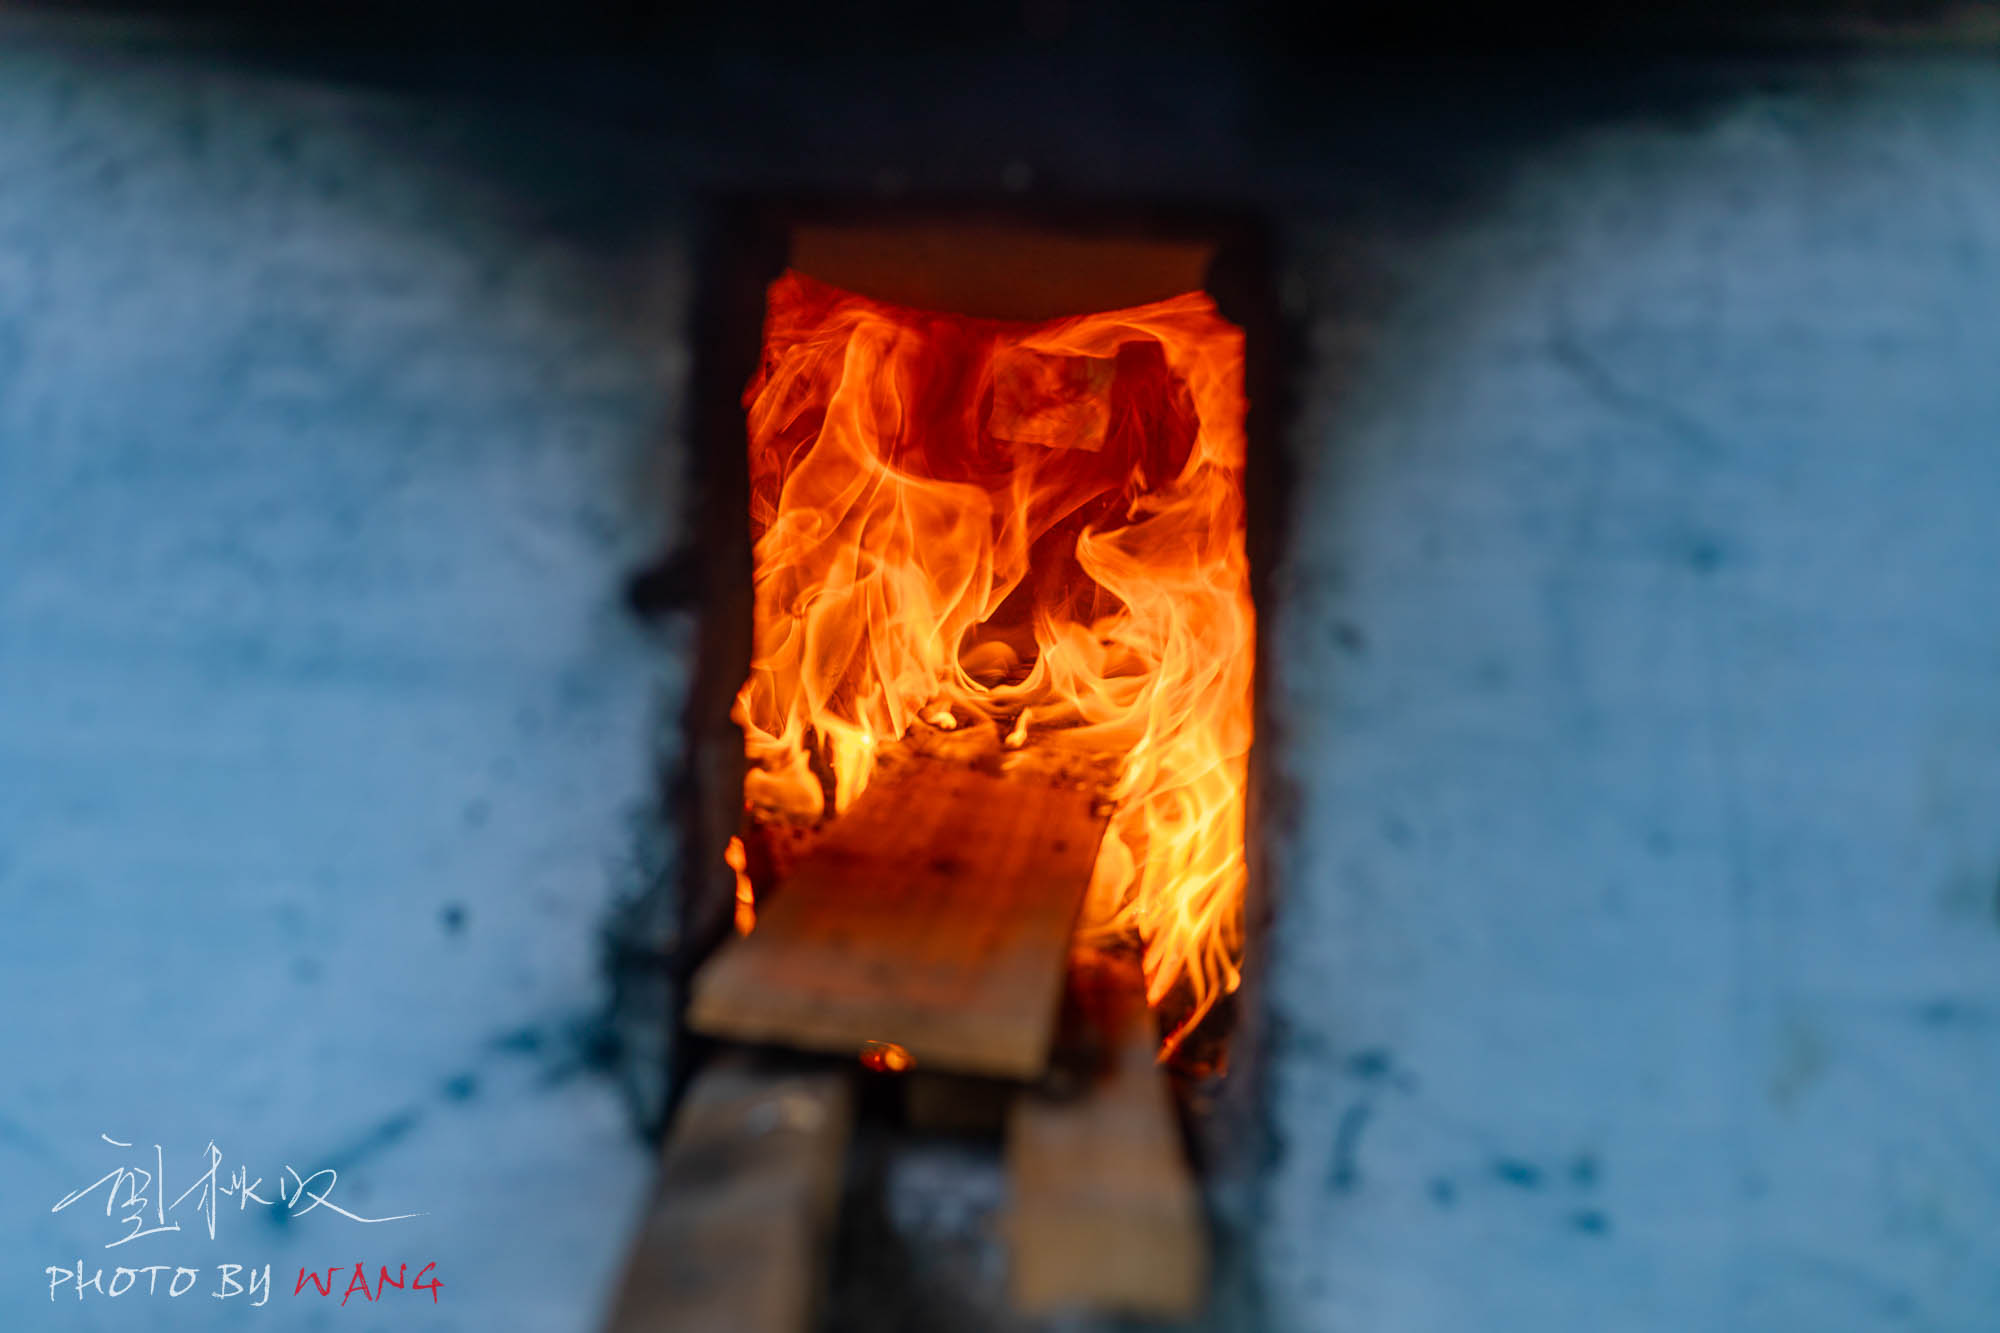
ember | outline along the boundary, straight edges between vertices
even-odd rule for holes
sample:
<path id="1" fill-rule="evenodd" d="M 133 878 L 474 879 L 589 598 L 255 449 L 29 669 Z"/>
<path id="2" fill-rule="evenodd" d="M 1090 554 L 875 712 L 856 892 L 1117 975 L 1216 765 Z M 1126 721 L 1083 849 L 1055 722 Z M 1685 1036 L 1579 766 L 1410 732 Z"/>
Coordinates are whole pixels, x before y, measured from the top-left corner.
<path id="1" fill-rule="evenodd" d="M 915 1062 L 907 1050 L 894 1042 L 878 1041 L 868 1041 L 862 1046 L 859 1056 L 862 1064 L 872 1071 L 884 1073 L 903 1073 L 914 1067 Z"/>

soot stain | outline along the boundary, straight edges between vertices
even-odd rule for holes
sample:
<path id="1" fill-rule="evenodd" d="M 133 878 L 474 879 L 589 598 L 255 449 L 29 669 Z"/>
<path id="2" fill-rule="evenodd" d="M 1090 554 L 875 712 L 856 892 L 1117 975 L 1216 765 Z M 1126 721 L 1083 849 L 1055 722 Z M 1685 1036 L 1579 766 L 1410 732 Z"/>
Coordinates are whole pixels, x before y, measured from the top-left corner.
<path id="1" fill-rule="evenodd" d="M 1941 997 L 1924 1003 L 1917 1007 L 1915 1018 L 1920 1025 L 1935 1030 L 1942 1030 L 1983 1026 L 1987 1016 L 1984 1009 L 1954 997 Z"/>
<path id="2" fill-rule="evenodd" d="M 479 1088 L 479 1081 L 476 1075 L 468 1071 L 457 1074 L 447 1080 L 443 1087 L 443 1094 L 448 1100 L 456 1102 L 466 1102 L 476 1096 Z"/>
<path id="3" fill-rule="evenodd" d="M 1450 1179 L 1443 1177 L 1436 1177 L 1429 1182 L 1428 1193 L 1433 1203 L 1440 1208 L 1454 1208 L 1457 1198 L 1457 1187 Z"/>
<path id="4" fill-rule="evenodd" d="M 541 1050 L 547 1040 L 541 1030 L 533 1026 L 524 1026 L 496 1036 L 490 1044 L 494 1050 L 515 1054 L 533 1054 Z"/>
<path id="5" fill-rule="evenodd" d="M 1570 1224 L 1572 1228 L 1581 1233 L 1598 1236 L 1608 1235 L 1611 1226 L 1609 1217 L 1600 1210 L 1588 1209 L 1576 1211 L 1570 1215 Z"/>
<path id="6" fill-rule="evenodd" d="M 1359 1078 L 1372 1081 L 1380 1080 L 1388 1076 L 1393 1067 L 1393 1056 L 1386 1048 L 1370 1047 L 1357 1052 L 1348 1058 L 1346 1065 L 1348 1072 Z"/>
<path id="7" fill-rule="evenodd" d="M 1370 1106 L 1363 1101 L 1351 1105 L 1343 1112 L 1336 1129 L 1333 1151 L 1333 1162 L 1328 1183 L 1335 1192 L 1345 1193 L 1353 1191 L 1359 1185 L 1358 1150 L 1360 1139 L 1372 1112 Z"/>
<path id="8" fill-rule="evenodd" d="M 615 1073 L 623 1054 L 622 1042 L 613 1027 L 600 1016 L 593 1015 L 575 1020 L 569 1026 L 566 1039 L 570 1057 L 545 1073 L 542 1082 L 550 1085 L 565 1082 L 579 1073 L 602 1075 Z"/>
<path id="9" fill-rule="evenodd" d="M 1349 655 L 1358 656 L 1365 653 L 1368 645 L 1366 635 L 1358 626 L 1346 621 L 1335 621 L 1331 628 L 1330 637 L 1334 645 Z"/>
<path id="10" fill-rule="evenodd" d="M 1290 1152 L 1290 1140 L 1284 1132 L 1274 1124 L 1267 1122 L 1254 1131 L 1254 1149 L 1253 1156 L 1258 1170 L 1268 1178 L 1282 1171 Z"/>
<path id="11" fill-rule="evenodd" d="M 504 1031 L 488 1039 L 484 1048 L 502 1055 L 525 1058 L 538 1069 L 537 1078 L 541 1086 L 559 1085 L 585 1074 L 614 1074 L 628 1051 L 608 1016 L 592 1012 L 542 1024 L 529 1024 Z"/>
<path id="12" fill-rule="evenodd" d="M 448 934 L 457 935 L 465 929 L 468 913 L 461 903 L 451 902 L 443 905 L 440 910 L 439 919 L 442 927 Z"/>
<path id="13" fill-rule="evenodd" d="M 297 1206 L 297 1211 L 302 1214 L 313 1206 L 311 1197 L 313 1193 L 326 1192 L 329 1202 L 340 1203 L 344 1187 L 338 1183 L 355 1165 L 401 1141 L 422 1123 L 425 1114 L 419 1106 L 409 1106 L 382 1118 L 342 1147 L 301 1167 L 299 1173 L 312 1187 L 304 1203 Z M 294 1207 L 289 1203 L 284 1206 L 273 1206 L 264 1213 L 272 1225 L 282 1229 L 288 1225 L 294 1214 Z M 335 1173 L 334 1177 L 322 1176 L 323 1170 Z M 288 1186 L 297 1186 L 300 1182 L 290 1181 Z"/>
<path id="14" fill-rule="evenodd" d="M 1579 1154 L 1571 1163 L 1569 1172 L 1572 1183 L 1578 1187 L 1587 1189 L 1596 1186 L 1600 1172 L 1599 1164 L 1594 1154 Z"/>
<path id="15" fill-rule="evenodd" d="M 1331 1045 L 1325 1033 L 1316 1027 L 1303 1027 L 1285 1014 L 1274 1014 L 1268 1021 L 1271 1041 L 1275 1049 L 1315 1064 L 1330 1061 L 1332 1054 Z"/>
<path id="16" fill-rule="evenodd" d="M 1526 1190 L 1539 1190 L 1544 1182 L 1542 1168 L 1520 1158 L 1494 1158 L 1491 1168 L 1495 1176 L 1504 1183 Z"/>

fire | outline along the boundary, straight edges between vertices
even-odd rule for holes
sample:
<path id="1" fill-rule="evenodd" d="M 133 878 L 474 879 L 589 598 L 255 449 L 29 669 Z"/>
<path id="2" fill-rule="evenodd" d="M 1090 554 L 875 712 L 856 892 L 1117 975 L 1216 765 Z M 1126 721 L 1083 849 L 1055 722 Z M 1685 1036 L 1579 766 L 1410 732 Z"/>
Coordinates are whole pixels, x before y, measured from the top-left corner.
<path id="1" fill-rule="evenodd" d="M 1094 872 L 1083 923 L 1091 940 L 1141 939 L 1150 1001 L 1183 1016 L 1163 1056 L 1240 980 L 1245 760 L 1250 745 L 1253 620 L 1243 539 L 1243 339 L 1204 294 L 1031 325 L 890 307 L 790 271 L 769 288 L 763 364 L 747 390 L 755 567 L 754 665 L 734 708 L 752 763 L 745 794 L 751 808 L 806 819 L 844 810 L 868 784 L 879 754 L 921 720 L 940 728 L 1009 724 L 1009 764 L 1040 746 L 1111 758 L 1115 809 Z"/>
<path id="2" fill-rule="evenodd" d="M 745 845 L 740 837 L 731 837 L 725 849 L 725 862 L 734 874 L 735 889 L 734 928 L 739 935 L 747 935 L 754 929 L 756 918 L 754 890 L 751 878 L 747 872 L 748 859 Z"/>
<path id="3" fill-rule="evenodd" d="M 904 1073 L 915 1067 L 915 1060 L 905 1048 L 893 1042 L 875 1040 L 864 1043 L 859 1053 L 859 1060 L 866 1068 L 879 1073 Z"/>

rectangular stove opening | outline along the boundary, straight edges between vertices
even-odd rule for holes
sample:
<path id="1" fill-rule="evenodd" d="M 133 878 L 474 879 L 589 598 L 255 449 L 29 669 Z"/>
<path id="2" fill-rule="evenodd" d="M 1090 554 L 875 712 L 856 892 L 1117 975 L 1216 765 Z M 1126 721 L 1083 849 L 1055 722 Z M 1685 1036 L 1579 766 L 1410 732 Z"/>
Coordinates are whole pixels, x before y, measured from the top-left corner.
<path id="1" fill-rule="evenodd" d="M 1219 1116 L 1245 966 L 1257 646 L 1246 331 L 1209 290 L 1216 272 L 1241 293 L 1245 245 L 1231 228 L 935 214 L 886 220 L 769 209 L 733 220 L 710 291 L 702 429 L 702 659 L 691 707 L 693 852 L 683 929 L 699 960 L 685 970 L 685 1102 L 668 1140 L 665 1209 L 690 1245 L 705 1236 L 726 1181 L 673 1190 L 675 1162 L 762 1118 L 807 1123 L 780 1211 L 817 1239 L 761 1262 L 813 1269 L 787 1326 L 810 1327 L 830 1252 L 847 1268 L 871 1268 L 854 1185 L 909 1140 L 940 1133 L 999 1143 L 1006 1308 L 1188 1315 L 1202 1304 L 1208 1265 L 1203 1209 L 1188 1163 Z M 757 1287 L 755 1247 L 711 1296 L 728 1306 Z M 842 1222 L 825 1180 L 848 1178 Z"/>

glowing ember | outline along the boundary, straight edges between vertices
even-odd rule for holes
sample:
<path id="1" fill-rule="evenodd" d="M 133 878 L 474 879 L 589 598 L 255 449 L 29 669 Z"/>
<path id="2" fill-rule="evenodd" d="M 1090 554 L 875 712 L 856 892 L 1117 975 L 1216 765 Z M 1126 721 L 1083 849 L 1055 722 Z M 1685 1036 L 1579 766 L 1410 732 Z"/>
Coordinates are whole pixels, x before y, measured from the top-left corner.
<path id="1" fill-rule="evenodd" d="M 731 837 L 725 849 L 725 862 L 735 874 L 735 889 L 734 928 L 739 935 L 748 935 L 755 926 L 756 915 L 754 891 L 751 879 L 747 872 L 747 853 L 741 837 Z"/>
<path id="2" fill-rule="evenodd" d="M 1243 542 L 1243 337 L 1200 292 L 1130 309 L 1028 325 L 913 311 L 843 292 L 794 272 L 769 289 L 763 365 L 747 390 L 756 590 L 753 668 L 735 706 L 752 763 L 745 796 L 752 808 L 802 819 L 843 811 L 867 785 L 881 749 L 923 719 L 958 727 L 1015 718 L 1007 743 L 1113 758 L 1117 806 L 1094 871 L 1085 924 L 1092 939 L 1141 938 L 1150 1000 L 1185 1016 L 1166 1044 L 1168 1052 L 1240 978 L 1245 761 L 1251 738 L 1252 615 Z"/>
<path id="3" fill-rule="evenodd" d="M 863 1044 L 859 1054 L 860 1062 L 871 1071 L 886 1073 L 902 1073 L 914 1067 L 915 1060 L 906 1049 L 896 1043 L 884 1041 L 870 1041 Z"/>

